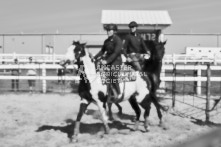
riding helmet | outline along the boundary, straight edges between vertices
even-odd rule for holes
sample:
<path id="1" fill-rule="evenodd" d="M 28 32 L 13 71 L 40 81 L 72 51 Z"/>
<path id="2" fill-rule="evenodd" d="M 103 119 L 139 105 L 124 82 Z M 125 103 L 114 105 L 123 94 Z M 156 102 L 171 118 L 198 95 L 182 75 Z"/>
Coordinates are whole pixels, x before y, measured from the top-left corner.
<path id="1" fill-rule="evenodd" d="M 131 21 L 133 22 L 130 22 L 128 26 L 130 27 L 128 28 L 138 27 L 138 25 L 135 21 Z"/>
<path id="2" fill-rule="evenodd" d="M 112 30 L 117 31 L 118 29 L 116 24 L 114 24 L 110 23 L 112 24 L 108 24 L 104 27 L 105 29 L 106 30 Z"/>

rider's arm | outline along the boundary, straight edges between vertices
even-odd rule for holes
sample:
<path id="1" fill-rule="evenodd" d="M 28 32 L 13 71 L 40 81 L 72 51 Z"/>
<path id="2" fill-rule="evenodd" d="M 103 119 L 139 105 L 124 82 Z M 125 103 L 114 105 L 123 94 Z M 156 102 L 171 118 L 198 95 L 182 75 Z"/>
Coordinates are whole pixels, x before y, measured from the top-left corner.
<path id="1" fill-rule="evenodd" d="M 114 52 L 109 56 L 107 60 L 107 64 L 108 64 L 114 61 L 117 57 L 121 55 L 122 49 L 122 42 L 120 38 L 118 37 L 114 37 Z"/>
<path id="2" fill-rule="evenodd" d="M 123 43 L 123 53 L 126 58 L 129 56 L 127 55 L 128 53 L 128 48 L 129 40 L 129 36 L 127 36 Z"/>
<path id="3" fill-rule="evenodd" d="M 104 44 L 101 49 L 94 57 L 95 60 L 102 56 L 105 52 Z"/>
<path id="4" fill-rule="evenodd" d="M 141 45 L 143 49 L 144 49 L 146 53 L 150 55 L 150 50 L 146 45 L 143 39 L 142 38 L 141 36 Z"/>

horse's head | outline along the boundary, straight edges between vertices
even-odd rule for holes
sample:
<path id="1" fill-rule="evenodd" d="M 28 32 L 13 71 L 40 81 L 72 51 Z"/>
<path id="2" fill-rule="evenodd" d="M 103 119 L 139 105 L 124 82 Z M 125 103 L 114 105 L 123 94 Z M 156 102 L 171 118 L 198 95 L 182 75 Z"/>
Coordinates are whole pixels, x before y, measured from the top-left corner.
<path id="1" fill-rule="evenodd" d="M 74 43 L 75 47 L 73 53 L 74 51 L 75 58 L 76 60 L 80 60 L 80 58 L 85 56 L 86 55 L 85 46 L 86 44 L 85 43 L 81 44 L 80 42 L 76 42 Z"/>
<path id="2" fill-rule="evenodd" d="M 162 42 L 148 41 L 145 42 L 148 48 L 149 48 L 151 53 L 150 60 L 155 61 L 162 61 L 163 58 L 165 53 L 165 47 L 166 41 Z"/>
<path id="3" fill-rule="evenodd" d="M 162 42 L 155 42 L 155 54 L 153 55 L 155 59 L 155 60 L 160 61 L 162 61 L 163 58 L 165 53 L 165 47 L 166 41 Z"/>

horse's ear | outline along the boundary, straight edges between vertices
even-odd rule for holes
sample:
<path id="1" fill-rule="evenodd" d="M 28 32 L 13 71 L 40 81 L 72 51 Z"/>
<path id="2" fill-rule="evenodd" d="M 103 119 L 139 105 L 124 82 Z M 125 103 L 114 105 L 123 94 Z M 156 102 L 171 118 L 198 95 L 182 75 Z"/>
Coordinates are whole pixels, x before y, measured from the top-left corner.
<path id="1" fill-rule="evenodd" d="M 162 41 L 163 45 L 165 45 L 167 41 L 166 39 L 163 43 Z"/>
<path id="2" fill-rule="evenodd" d="M 82 43 L 81 45 L 85 47 L 86 45 L 86 43 Z"/>
<path id="3" fill-rule="evenodd" d="M 78 41 L 74 41 L 73 44 L 75 45 L 79 45 L 81 43 Z"/>

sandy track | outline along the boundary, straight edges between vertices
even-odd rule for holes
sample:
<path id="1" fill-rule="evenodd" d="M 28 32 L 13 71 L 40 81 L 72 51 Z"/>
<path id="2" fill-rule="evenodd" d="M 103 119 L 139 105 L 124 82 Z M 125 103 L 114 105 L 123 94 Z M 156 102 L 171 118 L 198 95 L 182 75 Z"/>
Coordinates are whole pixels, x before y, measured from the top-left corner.
<path id="1" fill-rule="evenodd" d="M 79 136 L 79 142 L 71 144 L 68 141 L 68 136 L 73 133 L 74 122 L 79 108 L 79 97 L 74 94 L 69 94 L 64 96 L 60 95 L 46 94 L 32 94 L 34 95 L 22 94 L 16 95 L 10 94 L 5 95 L 0 95 L 0 147 L 70 147 L 74 146 L 85 147 L 83 146 L 92 147 L 97 147 L 101 146 L 110 147 L 130 147 L 134 146 L 139 147 L 150 146 L 148 147 L 161 146 L 167 146 L 176 143 L 181 143 L 189 139 L 200 135 L 212 129 L 212 127 L 197 125 L 187 118 L 183 118 L 169 114 L 167 116 L 167 131 L 158 126 L 158 120 L 154 106 L 152 106 L 150 119 L 151 123 L 151 128 L 150 132 L 145 133 L 142 122 L 138 132 L 131 131 L 134 123 L 130 120 L 133 119 L 134 113 L 128 102 L 123 102 L 122 105 L 124 114 L 120 117 L 115 116 L 116 122 L 108 122 L 111 128 L 111 132 L 108 136 L 103 134 L 103 128 L 101 122 L 98 118 L 97 108 L 92 104 L 88 109 L 87 114 L 83 116 L 80 131 L 82 132 Z M 113 106 L 113 110 L 116 114 L 117 111 L 115 106 Z M 141 121 L 144 121 L 142 117 Z"/>

